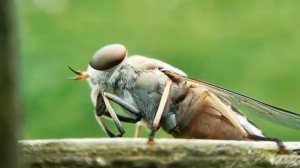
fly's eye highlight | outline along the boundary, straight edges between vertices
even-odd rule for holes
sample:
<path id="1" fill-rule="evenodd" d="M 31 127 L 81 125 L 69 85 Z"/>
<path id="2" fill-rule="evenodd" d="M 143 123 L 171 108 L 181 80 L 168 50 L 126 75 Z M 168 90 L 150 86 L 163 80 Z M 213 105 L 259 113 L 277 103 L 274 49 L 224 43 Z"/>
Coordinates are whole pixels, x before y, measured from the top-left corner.
<path id="1" fill-rule="evenodd" d="M 124 45 L 118 44 L 111 44 L 113 45 L 108 45 L 101 48 L 95 53 L 90 62 L 90 66 L 95 69 L 98 70 L 107 70 L 116 66 L 120 64 L 125 58 L 127 54 L 127 50 Z"/>

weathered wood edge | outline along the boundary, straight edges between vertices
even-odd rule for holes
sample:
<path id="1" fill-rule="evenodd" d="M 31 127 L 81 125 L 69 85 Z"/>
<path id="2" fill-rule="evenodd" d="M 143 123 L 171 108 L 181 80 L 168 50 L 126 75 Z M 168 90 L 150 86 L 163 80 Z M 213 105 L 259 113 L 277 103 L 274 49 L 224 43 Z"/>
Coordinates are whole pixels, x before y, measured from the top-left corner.
<path id="1" fill-rule="evenodd" d="M 214 140 L 197 140 L 175 139 L 156 139 L 154 145 L 147 145 L 147 139 L 119 138 L 114 139 L 105 138 L 101 139 L 81 139 L 37 140 L 23 140 L 19 141 L 22 166 L 31 168 L 38 167 L 78 167 L 82 168 L 89 167 L 176 167 L 233 167 L 237 168 L 240 167 L 244 168 L 251 167 L 300 167 L 300 155 L 293 154 L 285 155 L 281 155 L 277 154 L 277 145 L 273 142 L 234 141 Z M 291 150 L 300 149 L 300 142 L 285 142 L 287 149 Z"/>

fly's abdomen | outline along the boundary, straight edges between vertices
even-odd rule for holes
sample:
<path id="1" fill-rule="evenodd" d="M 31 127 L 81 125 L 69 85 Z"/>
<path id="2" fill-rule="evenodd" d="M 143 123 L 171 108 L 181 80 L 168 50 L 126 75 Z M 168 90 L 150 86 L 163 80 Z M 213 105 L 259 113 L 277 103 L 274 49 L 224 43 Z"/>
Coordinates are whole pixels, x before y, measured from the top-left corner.
<path id="1" fill-rule="evenodd" d="M 196 87 L 189 88 L 185 97 L 181 103 L 179 104 L 179 108 L 177 114 L 177 119 L 178 123 L 175 131 L 172 133 L 174 137 L 183 138 L 211 139 L 224 139 L 241 140 L 246 139 L 247 135 L 246 131 L 243 128 L 235 119 L 233 114 L 229 114 L 231 113 L 230 108 L 226 108 L 225 104 L 220 104 L 221 101 L 217 101 L 212 93 L 206 91 L 200 88 Z"/>

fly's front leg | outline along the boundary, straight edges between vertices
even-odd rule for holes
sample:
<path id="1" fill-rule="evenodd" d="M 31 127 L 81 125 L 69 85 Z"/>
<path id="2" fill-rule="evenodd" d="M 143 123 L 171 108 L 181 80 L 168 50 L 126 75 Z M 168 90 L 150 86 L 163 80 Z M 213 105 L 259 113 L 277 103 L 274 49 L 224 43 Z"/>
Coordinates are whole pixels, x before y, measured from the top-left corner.
<path id="1" fill-rule="evenodd" d="M 116 136 L 119 136 L 117 137 L 121 136 L 120 137 L 123 136 L 124 132 L 125 134 L 125 131 L 121 123 L 116 114 L 116 112 L 115 112 L 107 98 L 103 95 L 105 94 L 101 94 L 103 99 L 103 101 L 105 105 L 105 106 L 114 122 L 115 123 L 120 134 Z M 100 121 L 102 121 L 101 119 L 103 118 L 100 118 Z M 104 126 L 101 126 L 101 123 L 100 126 L 102 127 Z"/>
<path id="2" fill-rule="evenodd" d="M 126 109 L 126 113 L 127 111 L 133 118 L 130 119 L 137 121 L 135 123 L 141 120 L 141 114 L 135 107 L 123 100 L 119 97 L 115 95 L 105 92 L 102 94 L 110 100 L 116 103 L 125 109 Z M 121 118 L 125 118 L 123 119 L 127 120 L 125 119 L 130 117 L 127 117 L 119 115 L 120 117 Z"/>
<path id="3" fill-rule="evenodd" d="M 120 98 L 119 97 L 109 93 L 105 92 L 103 94 L 99 93 L 97 97 L 96 108 L 96 115 L 99 116 L 105 115 L 109 117 L 111 117 L 109 113 L 108 113 L 104 102 L 103 97 L 104 96 L 110 100 L 116 103 L 125 109 L 131 114 L 132 118 L 120 115 L 116 113 L 117 117 L 121 120 L 120 121 L 131 123 L 135 123 L 141 120 L 141 116 L 139 112 L 136 108 L 124 101 Z"/>
<path id="4" fill-rule="evenodd" d="M 152 124 L 151 132 L 148 138 L 148 143 L 151 144 L 152 144 L 155 136 L 156 131 L 158 130 L 161 118 L 167 102 L 170 92 L 171 87 L 172 85 L 172 81 L 170 80 L 168 80 L 165 87 L 160 101 L 159 106 Z"/>
<path id="5" fill-rule="evenodd" d="M 132 123 L 136 123 L 140 121 L 142 119 L 138 118 L 132 118 L 121 115 L 116 113 L 116 114 L 118 118 L 121 122 Z M 109 112 L 105 112 L 104 115 L 109 118 L 113 118 L 111 117 Z"/>
<path id="6" fill-rule="evenodd" d="M 100 116 L 99 117 L 103 115 L 107 111 L 106 106 L 104 102 L 102 94 L 99 92 L 97 96 L 96 102 L 95 113 L 96 111 L 96 116 Z"/>
<path id="7" fill-rule="evenodd" d="M 116 135 L 110 131 L 108 127 L 106 125 L 104 121 L 104 119 L 103 115 L 107 115 L 108 112 L 107 111 L 106 105 L 103 98 L 102 94 L 99 92 L 97 96 L 96 102 L 95 115 L 96 121 L 97 121 L 99 125 L 105 133 L 107 136 L 112 137 L 122 136 L 123 135 L 122 133 L 118 135 Z"/>
<path id="8" fill-rule="evenodd" d="M 106 92 L 99 94 L 102 96 L 98 96 L 98 98 L 96 106 L 96 114 L 97 120 L 99 124 L 108 136 L 112 137 L 116 137 L 106 126 L 104 122 L 104 120 L 102 116 L 103 114 L 108 117 L 112 118 L 116 125 L 120 133 L 120 134 L 116 136 L 122 136 L 125 132 L 122 126 L 120 121 L 121 121 L 129 123 L 136 123 L 141 120 L 141 116 L 138 110 L 133 106 L 129 104 L 117 96 L 114 95 Z M 116 103 L 125 109 L 131 116 L 132 117 L 128 117 L 117 114 L 113 109 L 108 99 Z"/>
<path id="9" fill-rule="evenodd" d="M 99 116 L 95 115 L 96 120 L 100 126 L 107 136 L 112 137 L 118 137 L 112 133 L 108 128 L 105 123 L 104 120 L 103 116 Z"/>

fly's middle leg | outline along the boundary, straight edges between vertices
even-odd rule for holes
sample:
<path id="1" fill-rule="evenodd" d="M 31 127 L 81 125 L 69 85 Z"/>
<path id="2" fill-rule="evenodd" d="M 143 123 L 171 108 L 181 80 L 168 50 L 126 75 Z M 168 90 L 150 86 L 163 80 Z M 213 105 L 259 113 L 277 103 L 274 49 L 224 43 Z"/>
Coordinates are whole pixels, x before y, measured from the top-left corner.
<path id="1" fill-rule="evenodd" d="M 172 84 L 172 81 L 170 80 L 168 80 L 165 87 L 159 104 L 158 109 L 155 115 L 152 126 L 150 136 L 149 134 L 148 140 L 148 144 L 152 144 L 154 143 L 154 139 L 156 131 L 157 131 L 160 126 L 159 123 L 160 125 L 161 118 L 163 113 L 168 100 Z"/>

